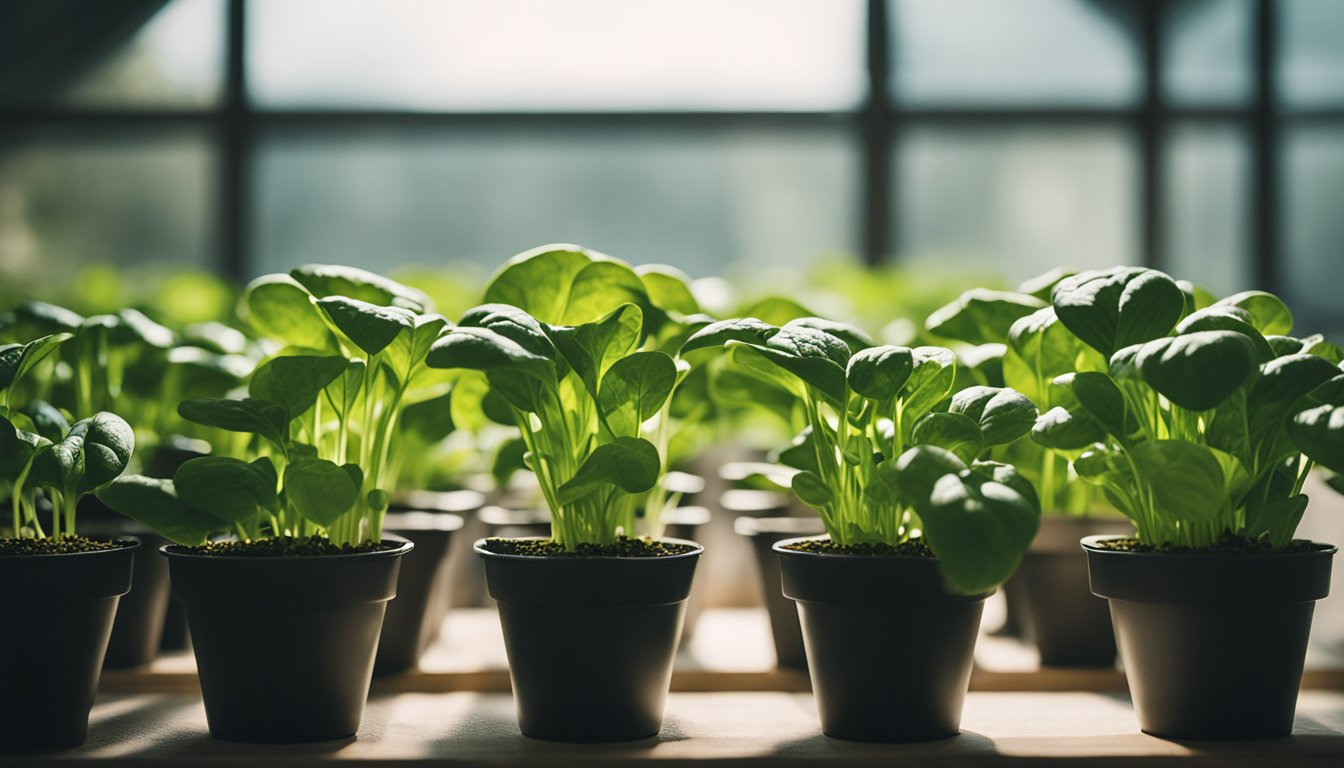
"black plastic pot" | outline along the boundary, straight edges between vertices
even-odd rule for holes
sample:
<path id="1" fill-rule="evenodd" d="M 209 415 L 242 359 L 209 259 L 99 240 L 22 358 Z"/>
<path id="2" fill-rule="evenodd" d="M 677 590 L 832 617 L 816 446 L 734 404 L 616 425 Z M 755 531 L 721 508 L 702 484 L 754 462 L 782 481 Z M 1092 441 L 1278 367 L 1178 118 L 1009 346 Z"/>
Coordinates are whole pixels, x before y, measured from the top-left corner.
<path id="1" fill-rule="evenodd" d="M 1115 664 L 1116 648 L 1109 608 L 1106 602 L 1092 594 L 1088 584 L 1087 557 L 1079 550 L 1078 541 L 1089 535 L 1131 535 L 1134 527 L 1124 520 L 1049 516 L 1043 518 L 1037 535 L 1010 583 L 1020 598 L 1018 608 L 1023 638 L 1037 646 L 1042 666 L 1073 667 L 1111 667 Z"/>
<path id="2" fill-rule="evenodd" d="M 1261 555 L 1136 553 L 1110 550 L 1098 545 L 1105 537 L 1084 538 L 1092 592 L 1109 600 L 1119 649 L 1142 731 L 1169 738 L 1238 740 L 1283 737 L 1291 734 L 1314 605 L 1329 592 L 1331 560 L 1337 548 Z"/>
<path id="3" fill-rule="evenodd" d="M 396 538 L 393 549 L 362 554 L 305 557 L 226 557 L 197 555 L 175 545 L 162 548 L 169 561 L 174 598 L 185 602 L 210 733 L 219 739 L 254 742 L 303 742 L 349 737 L 357 731 L 367 697 L 377 645 L 387 603 L 395 596 L 400 561 L 414 545 Z"/>
<path id="4" fill-rule="evenodd" d="M 454 514 L 421 512 L 390 513 L 385 518 L 384 529 L 410 540 L 416 547 L 402 557 L 395 598 L 387 607 L 374 665 L 374 675 L 396 674 L 414 668 L 428 645 L 437 637 L 447 606 L 447 593 L 450 588 L 450 554 L 454 533 L 462 527 L 464 519 Z"/>
<path id="5" fill-rule="evenodd" d="M 970 678 L 983 604 L 991 593 L 964 596 L 947 590 L 935 558 L 858 556 L 809 553 L 787 549 L 789 544 L 806 540 L 797 538 L 777 542 L 773 548 L 780 556 L 783 593 L 797 602 L 813 689 L 824 734 L 835 738 L 871 742 L 907 742 L 935 740 L 956 735 Z"/>
<path id="6" fill-rule="evenodd" d="M 131 587 L 132 563 L 140 542 L 131 539 L 121 548 L 72 554 L 0 556 L 0 584 L 7 585 L 0 599 L 0 615 L 5 616 L 5 628 L 0 633 L 0 658 L 7 661 L 0 682 L 0 751 L 54 749 L 76 746 L 86 741 L 89 716 L 120 596 Z"/>
<path id="7" fill-rule="evenodd" d="M 120 598 L 103 663 L 104 669 L 124 669 L 148 664 L 158 655 L 170 599 L 170 588 L 167 562 L 159 553 L 159 548 L 171 542 L 141 526 L 127 522 L 105 523 L 81 527 L 81 532 L 94 538 L 136 538 L 142 543 L 133 551 L 133 570 L 130 590 Z"/>
<path id="8" fill-rule="evenodd" d="M 779 556 L 772 547 L 778 542 L 802 536 L 818 535 L 824 532 L 824 526 L 818 517 L 772 517 L 758 518 L 745 516 L 734 519 L 734 528 L 737 533 L 748 538 L 753 547 L 763 602 L 767 612 L 778 667 L 785 668 L 806 669 L 807 663 L 798 611 L 793 602 L 782 591 Z"/>
<path id="9" fill-rule="evenodd" d="M 490 595 L 498 602 L 520 728 L 524 736 L 567 742 L 607 742 L 653 737 L 660 729 L 685 609 L 701 547 L 682 555 L 654 558 L 580 557 L 532 557 L 491 553 L 480 539 L 473 548 L 484 559 Z"/>

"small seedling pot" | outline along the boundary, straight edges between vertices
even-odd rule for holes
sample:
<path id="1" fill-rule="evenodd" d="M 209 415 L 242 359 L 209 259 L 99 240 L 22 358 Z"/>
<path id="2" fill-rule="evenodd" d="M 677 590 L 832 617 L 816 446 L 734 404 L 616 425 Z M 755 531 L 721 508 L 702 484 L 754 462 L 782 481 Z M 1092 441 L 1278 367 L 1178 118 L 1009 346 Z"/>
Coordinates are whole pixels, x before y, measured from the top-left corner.
<path id="1" fill-rule="evenodd" d="M 350 737 L 357 731 L 367 697 L 378 642 L 387 604 L 395 597 L 400 562 L 413 543 L 388 535 L 384 542 L 399 545 L 392 549 L 358 554 L 302 557 L 214 556 L 194 554 L 174 544 L 160 550 L 168 557 L 174 598 L 185 602 L 210 733 L 218 739 L 251 742 L 305 742 Z"/>
<path id="2" fill-rule="evenodd" d="M 807 663 L 798 611 L 792 601 L 782 592 L 779 557 L 773 548 L 774 544 L 787 539 L 822 534 L 824 527 L 819 517 L 755 517 L 743 516 L 735 519 L 734 530 L 751 541 L 761 588 L 761 595 L 769 620 L 777 667 L 792 669 L 806 669 Z"/>
<path id="3" fill-rule="evenodd" d="M 396 674 L 415 668 L 425 650 L 438 635 L 445 612 L 450 584 L 451 545 L 455 534 L 463 525 L 463 518 L 455 514 L 422 512 L 389 513 L 385 518 L 384 529 L 410 540 L 415 548 L 402 557 L 395 598 L 387 607 L 374 665 L 374 675 Z"/>
<path id="4" fill-rule="evenodd" d="M 170 588 L 167 562 L 158 552 L 159 548 L 170 543 L 167 539 L 139 525 L 123 521 L 119 523 L 104 523 L 81 527 L 81 532 L 96 538 L 136 538 L 142 545 L 134 549 L 131 588 L 119 601 L 103 665 L 103 669 L 128 669 L 148 664 L 158 655 L 170 601 Z"/>
<path id="5" fill-rule="evenodd" d="M 1132 535 L 1133 527 L 1125 521 L 1087 518 L 1050 516 L 1043 518 L 1037 535 L 1011 581 L 1021 596 L 1019 607 L 1023 638 L 1037 646 L 1041 665 L 1053 667 L 1113 667 L 1117 654 L 1108 603 L 1092 594 L 1088 584 L 1087 557 L 1078 548 L 1078 541 L 1089 535 Z"/>
<path id="6" fill-rule="evenodd" d="M 703 548 L 691 542 L 668 539 L 664 542 L 694 545 L 694 551 L 674 556 L 650 558 L 524 556 L 489 552 L 482 538 L 473 547 L 484 560 L 489 594 L 498 602 L 520 729 L 526 737 L 567 742 L 605 742 L 634 740 L 656 735 L 661 727 L 673 665 L 696 564 Z"/>
<path id="7" fill-rule="evenodd" d="M 911 742 L 935 740 L 957 735 L 972 668 L 974 651 L 984 602 L 991 593 L 960 595 L 947 589 L 935 558 L 862 556 L 802 552 L 787 548 L 807 538 L 793 538 L 772 545 L 780 560 L 783 593 L 797 603 L 814 695 L 825 735 L 835 738 L 869 742 Z"/>
<path id="8" fill-rule="evenodd" d="M 0 752 L 67 748 L 82 744 L 87 738 L 88 720 L 120 597 L 130 589 L 134 556 L 141 543 L 127 538 L 124 546 L 114 549 L 69 554 L 0 556 L 0 582 L 8 586 L 0 602 L 5 628 L 0 634 L 0 657 L 10 661 L 0 682 Z"/>
<path id="9" fill-rule="evenodd" d="M 1109 600 L 1118 646 L 1142 731 L 1167 738 L 1237 740 L 1290 736 L 1315 601 L 1328 596 L 1333 546 L 1310 551 L 1267 554 L 1169 554 L 1114 551 L 1099 545 L 1107 536 L 1083 538 L 1092 592 Z"/>

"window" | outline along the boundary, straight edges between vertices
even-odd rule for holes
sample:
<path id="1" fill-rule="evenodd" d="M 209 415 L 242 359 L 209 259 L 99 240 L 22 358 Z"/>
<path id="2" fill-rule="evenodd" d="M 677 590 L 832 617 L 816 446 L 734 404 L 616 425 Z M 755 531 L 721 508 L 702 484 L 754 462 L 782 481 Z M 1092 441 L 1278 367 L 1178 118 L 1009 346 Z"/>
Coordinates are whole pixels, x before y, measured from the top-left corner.
<path id="1" fill-rule="evenodd" d="M 1285 291 L 1306 325 L 1344 328 L 1344 311 L 1329 289 L 1344 277 L 1336 202 L 1344 190 L 1344 7 L 1330 0 L 652 0 L 119 0 L 22 0 L 0 11 L 0 28 L 49 23 L 57 12 L 105 15 L 99 34 L 4 68 L 0 80 L 0 276 L 19 280 L 93 261 L 207 263 L 239 278 L 319 259 L 373 267 L 463 261 L 491 264 L 539 241 L 573 240 L 632 260 L 670 262 L 697 276 L 726 271 L 727 265 L 799 265 L 823 256 L 991 267 L 1016 280 L 1057 264 L 1149 263 L 1225 292 L 1253 286 Z"/>

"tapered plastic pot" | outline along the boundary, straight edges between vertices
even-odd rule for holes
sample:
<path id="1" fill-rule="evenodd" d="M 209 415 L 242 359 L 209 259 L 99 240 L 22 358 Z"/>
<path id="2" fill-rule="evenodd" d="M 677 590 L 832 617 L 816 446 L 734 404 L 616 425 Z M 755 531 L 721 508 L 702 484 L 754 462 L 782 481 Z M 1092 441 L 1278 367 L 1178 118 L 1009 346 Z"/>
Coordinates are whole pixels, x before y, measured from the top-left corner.
<path id="1" fill-rule="evenodd" d="M 167 563 L 157 550 L 170 542 L 165 538 L 139 525 L 109 522 L 81 527 L 81 532 L 96 538 L 135 538 L 142 543 L 133 553 L 131 589 L 119 600 L 103 664 L 104 669 L 126 669 L 148 664 L 158 655 L 170 601 L 169 573 Z"/>
<path id="2" fill-rule="evenodd" d="M 734 530 L 751 541 L 761 588 L 761 596 L 769 620 L 777 667 L 793 669 L 806 669 L 807 662 L 798 610 L 793 602 L 782 591 L 779 555 L 773 550 L 774 544 L 787 539 L 822 534 L 825 528 L 818 517 L 767 517 L 761 518 L 744 516 L 734 519 Z"/>
<path id="3" fill-rule="evenodd" d="M 798 538 L 777 542 L 784 594 L 795 601 L 801 622 L 813 691 L 825 735 L 835 738 L 869 742 L 911 742 L 936 740 L 957 735 L 972 668 L 974 651 L 984 602 L 992 593 L 961 595 L 947 589 L 935 558 L 838 555 L 796 551 L 788 546 L 808 539 Z"/>
<path id="4" fill-rule="evenodd" d="M 0 752 L 57 749 L 76 746 L 86 741 L 89 716 L 119 600 L 131 587 L 133 559 L 140 543 L 130 538 L 120 548 L 79 553 L 42 555 L 0 555 L 0 584 L 7 585 L 0 599 L 0 614 L 6 618 L 0 636 L 0 659 L 7 660 L 0 681 Z"/>
<path id="5" fill-rule="evenodd" d="M 369 689 L 376 650 L 387 604 L 395 597 L 400 559 L 414 547 L 409 541 L 386 537 L 387 550 L 347 555 L 277 557 L 200 555 L 173 544 L 162 549 L 169 562 L 173 596 L 185 603 L 209 730 L 218 739 L 251 742 L 308 742 L 348 737 L 357 732 Z"/>
<path id="6" fill-rule="evenodd" d="M 1079 550 L 1078 542 L 1087 535 L 1132 535 L 1133 526 L 1122 520 L 1049 516 L 1042 519 L 1040 529 L 1011 581 L 1021 598 L 1018 606 L 1023 638 L 1037 647 L 1041 665 L 1055 667 L 1111 667 L 1115 664 L 1116 648 L 1109 607 L 1106 601 L 1092 594 L 1088 581 L 1087 556 Z"/>
<path id="7" fill-rule="evenodd" d="M 416 547 L 402 557 L 395 598 L 387 607 L 375 660 L 374 675 L 400 674 L 416 667 L 424 651 L 437 636 L 445 612 L 447 592 L 450 588 L 450 552 L 454 534 L 463 526 L 463 519 L 455 514 L 420 512 L 389 513 L 385 518 L 384 529 L 410 540 Z"/>
<path id="8" fill-rule="evenodd" d="M 1328 596 L 1332 558 L 1337 548 L 1320 545 L 1315 550 L 1256 555 L 1139 553 L 1110 550 L 1100 544 L 1107 536 L 1083 538 L 1092 592 L 1109 600 L 1119 650 L 1142 731 L 1167 738 L 1235 740 L 1273 738 L 1291 735 L 1315 600 Z"/>
<path id="9" fill-rule="evenodd" d="M 645 558 L 595 557 L 539 557 L 490 553 L 483 538 L 473 548 L 484 559 L 488 590 L 499 606 L 520 730 L 528 737 L 565 742 L 610 742 L 652 737 L 660 730 L 687 599 L 691 589 L 695 567 L 703 548 L 690 542 L 667 539 L 663 541 L 694 546 L 694 550 L 676 556 Z"/>

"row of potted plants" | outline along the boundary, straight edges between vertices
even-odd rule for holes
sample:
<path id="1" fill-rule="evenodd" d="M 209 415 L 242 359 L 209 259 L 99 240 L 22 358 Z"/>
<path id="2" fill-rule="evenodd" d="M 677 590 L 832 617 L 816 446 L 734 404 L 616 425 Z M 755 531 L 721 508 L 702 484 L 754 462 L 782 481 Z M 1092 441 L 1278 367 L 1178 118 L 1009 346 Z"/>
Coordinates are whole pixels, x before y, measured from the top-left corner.
<path id="1" fill-rule="evenodd" d="M 5 483 L 11 502 L 13 537 L 1 540 L 0 568 L 66 592 L 12 598 L 16 617 L 85 642 L 86 665 L 34 628 L 5 636 L 15 657 L 60 659 L 0 696 L 6 741 L 69 744 L 81 742 L 117 595 L 126 591 L 134 543 L 75 537 L 74 502 L 85 493 L 164 536 L 174 595 L 186 603 L 211 733 L 240 741 L 303 741 L 348 736 L 356 731 L 401 567 L 416 545 L 387 531 L 388 514 L 409 432 L 443 436 L 456 419 L 511 426 L 517 447 L 498 454 L 532 472 L 550 516 L 550 537 L 476 541 L 504 629 L 521 731 L 531 737 L 575 741 L 635 740 L 658 732 L 700 544 L 662 537 L 664 513 L 677 496 L 665 484 L 671 446 L 724 415 L 725 403 L 747 402 L 795 428 L 798 437 L 772 457 L 793 493 L 817 511 L 827 535 L 777 541 L 783 594 L 796 602 L 823 730 L 834 737 L 878 741 L 927 740 L 957 733 L 984 600 L 1019 569 L 1047 513 L 1108 508 L 1135 527 L 1131 537 L 1085 539 L 1092 592 L 1107 598 L 1143 730 L 1173 737 L 1263 737 L 1290 732 L 1313 601 L 1325 595 L 1334 547 L 1292 540 L 1306 503 L 1301 484 L 1315 464 L 1344 472 L 1344 352 L 1319 337 L 1293 338 L 1287 307 L 1263 291 L 1216 300 L 1157 271 L 1131 268 L 1047 275 L 1014 293 L 974 290 L 929 317 L 927 329 L 952 347 L 880 345 L 856 326 L 815 317 L 715 319 L 704 312 L 684 277 L 665 267 L 634 267 L 575 246 L 546 246 L 511 259 L 488 284 L 483 303 L 449 323 L 421 292 L 359 269 L 311 266 L 253 281 L 242 297 L 242 313 L 263 338 L 259 363 L 217 392 L 158 402 L 160 419 L 179 418 L 214 448 L 177 464 L 168 478 L 132 473 L 132 427 L 103 410 L 69 427 L 67 416 L 121 405 L 123 389 L 88 383 L 120 368 L 79 343 L 85 319 L 0 349 Z M 32 718 L 32 702 L 62 696 L 64 717 Z M 52 683 L 56 667 L 79 679 L 67 691 Z"/>

